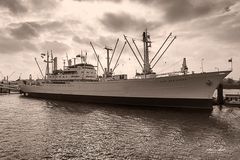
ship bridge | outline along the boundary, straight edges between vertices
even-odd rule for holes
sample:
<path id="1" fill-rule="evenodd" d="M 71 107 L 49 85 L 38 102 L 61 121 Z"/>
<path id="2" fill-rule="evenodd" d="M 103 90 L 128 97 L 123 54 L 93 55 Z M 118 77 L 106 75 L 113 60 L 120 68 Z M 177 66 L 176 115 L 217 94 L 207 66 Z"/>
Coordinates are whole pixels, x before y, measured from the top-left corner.
<path id="1" fill-rule="evenodd" d="M 81 67 L 87 69 L 87 68 L 90 69 L 94 69 L 94 66 L 90 64 L 84 63 L 81 63 L 79 64 L 72 65 L 67 67 L 70 68 L 76 68 Z"/>

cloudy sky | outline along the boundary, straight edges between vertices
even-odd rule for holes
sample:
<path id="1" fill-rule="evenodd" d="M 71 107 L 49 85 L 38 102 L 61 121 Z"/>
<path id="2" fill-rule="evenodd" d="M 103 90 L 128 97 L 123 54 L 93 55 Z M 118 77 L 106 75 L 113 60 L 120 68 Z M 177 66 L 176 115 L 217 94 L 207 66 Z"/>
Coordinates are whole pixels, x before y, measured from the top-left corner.
<path id="1" fill-rule="evenodd" d="M 204 71 L 210 71 L 225 70 L 230 68 L 228 61 L 229 57 L 233 59 L 233 71 L 229 76 L 239 80 L 240 73 L 240 1 L 234 0 L 142 0 L 0 0 L 0 79 L 7 75 L 11 75 L 10 79 L 15 80 L 22 72 L 22 78 L 27 78 L 31 73 L 34 78 L 40 77 L 40 73 L 34 60 L 34 56 L 38 59 L 40 66 L 44 69 L 44 64 L 39 54 L 53 50 L 54 56 L 58 56 L 58 67 L 62 69 L 63 63 L 63 59 L 66 59 L 66 52 L 71 59 L 82 51 L 88 53 L 88 63 L 97 64 L 94 54 L 89 42 L 92 41 L 105 67 L 106 61 L 105 46 L 113 48 L 118 37 L 120 40 L 113 61 L 112 66 L 113 66 L 124 42 L 123 34 L 127 35 L 130 42 L 134 39 L 140 50 L 142 50 L 141 34 L 147 28 L 151 35 L 152 45 L 150 52 L 150 58 L 154 55 L 171 31 L 177 38 L 170 47 L 159 62 L 154 68 L 154 71 L 158 73 L 174 71 L 178 71 L 181 67 L 182 59 L 186 56 L 188 66 L 190 71 L 201 72 L 201 64 L 202 62 Z M 128 73 L 130 77 L 134 75 L 136 70 L 140 73 L 141 69 L 127 44 L 115 73 Z"/>

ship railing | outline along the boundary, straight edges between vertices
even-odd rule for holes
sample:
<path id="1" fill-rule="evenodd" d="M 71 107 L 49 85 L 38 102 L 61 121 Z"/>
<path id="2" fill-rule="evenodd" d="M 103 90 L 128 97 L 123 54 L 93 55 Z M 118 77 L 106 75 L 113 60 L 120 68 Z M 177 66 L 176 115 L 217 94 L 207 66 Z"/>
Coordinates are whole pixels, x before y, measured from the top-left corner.
<path id="1" fill-rule="evenodd" d="M 156 77 L 161 77 L 174 76 L 182 75 L 185 74 L 181 71 L 177 71 L 173 72 L 170 72 L 158 74 L 156 74 Z"/>

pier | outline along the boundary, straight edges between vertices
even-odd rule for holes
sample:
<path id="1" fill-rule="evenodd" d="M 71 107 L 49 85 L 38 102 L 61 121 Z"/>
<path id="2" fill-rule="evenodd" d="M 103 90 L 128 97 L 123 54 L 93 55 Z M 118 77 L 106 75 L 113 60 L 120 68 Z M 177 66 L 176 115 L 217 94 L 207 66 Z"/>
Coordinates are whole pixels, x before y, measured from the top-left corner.
<path id="1" fill-rule="evenodd" d="M 237 85 L 237 87 L 235 86 L 227 87 L 229 86 L 224 85 L 224 83 L 220 83 L 218 87 L 216 88 L 217 90 L 217 97 L 215 98 L 213 98 L 213 105 L 218 105 L 220 106 L 225 105 L 229 106 L 240 107 L 240 100 L 239 96 L 240 97 L 239 93 L 237 94 L 224 94 L 224 89 L 229 89 L 227 90 L 235 89 L 239 89 Z"/>
<path id="2" fill-rule="evenodd" d="M 14 85 L 9 83 L 11 82 L 7 83 L 2 83 L 4 82 L 0 83 L 0 93 L 12 93 L 10 92 L 19 93 L 20 91 L 20 90 L 18 86 L 19 85 Z"/>

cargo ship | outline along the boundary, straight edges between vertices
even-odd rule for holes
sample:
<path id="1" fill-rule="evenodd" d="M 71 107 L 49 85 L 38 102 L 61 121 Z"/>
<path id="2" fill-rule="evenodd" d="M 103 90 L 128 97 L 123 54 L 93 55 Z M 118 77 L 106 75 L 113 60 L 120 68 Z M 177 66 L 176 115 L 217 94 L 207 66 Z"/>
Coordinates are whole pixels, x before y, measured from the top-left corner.
<path id="1" fill-rule="evenodd" d="M 212 97 L 215 90 L 219 84 L 231 71 L 231 70 L 213 72 L 189 73 L 185 58 L 184 57 L 180 71 L 176 72 L 157 74 L 153 72 L 153 68 L 176 38 L 176 36 L 169 35 L 160 48 L 150 61 L 149 56 L 149 47 L 151 47 L 151 43 L 150 36 L 147 30 L 142 34 L 143 50 L 143 57 L 141 54 L 136 44 L 133 39 L 136 50 L 130 43 L 127 36 L 124 35 L 125 41 L 115 64 L 113 68 L 110 67 L 112 60 L 114 54 L 118 43 L 118 39 L 113 50 L 110 48 L 105 47 L 107 54 L 107 67 L 104 68 L 92 43 L 90 43 L 100 67 L 97 67 L 87 63 L 86 56 L 78 55 L 73 59 L 74 63 L 72 65 L 72 60 L 67 60 L 68 64 L 67 66 L 64 65 L 63 70 L 57 70 L 57 57 L 53 58 L 52 54 L 48 53 L 46 55 L 45 62 L 47 63 L 46 72 L 42 80 L 34 81 L 29 81 L 23 85 L 20 86 L 21 92 L 24 96 L 40 98 L 74 101 L 92 103 L 111 104 L 126 105 L 145 106 L 166 107 L 189 108 L 212 109 Z M 128 79 L 127 74 L 114 75 L 114 71 L 118 65 L 118 61 L 124 49 L 126 44 L 128 44 L 142 69 L 142 73 L 136 73 L 135 78 Z M 103 76 L 98 75 L 98 68 L 103 69 Z M 81 58 L 81 63 L 76 63 L 76 58 Z M 165 50 L 159 55 L 160 52 L 165 44 Z M 50 64 L 52 64 L 52 73 L 49 72 Z M 152 65 L 153 60 L 157 57 L 159 57 L 154 64 Z M 110 52 L 112 52 L 112 56 L 110 58 Z"/>

